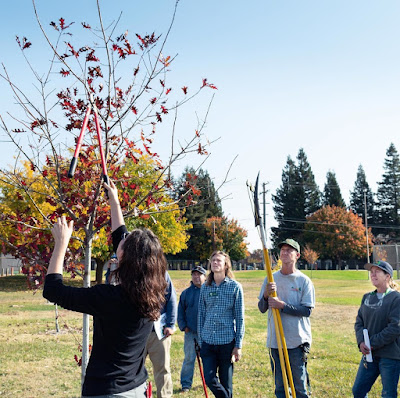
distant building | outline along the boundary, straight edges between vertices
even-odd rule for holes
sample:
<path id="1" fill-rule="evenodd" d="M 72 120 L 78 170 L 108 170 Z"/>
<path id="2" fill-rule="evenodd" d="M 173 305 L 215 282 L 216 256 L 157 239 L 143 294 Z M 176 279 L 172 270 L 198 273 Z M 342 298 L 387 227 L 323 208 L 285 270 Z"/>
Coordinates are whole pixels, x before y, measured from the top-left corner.
<path id="1" fill-rule="evenodd" d="M 2 254 L 0 256 L 0 275 L 9 275 L 13 273 L 18 273 L 20 272 L 21 262 L 19 259 L 17 259 L 10 255 L 6 255 Z"/>

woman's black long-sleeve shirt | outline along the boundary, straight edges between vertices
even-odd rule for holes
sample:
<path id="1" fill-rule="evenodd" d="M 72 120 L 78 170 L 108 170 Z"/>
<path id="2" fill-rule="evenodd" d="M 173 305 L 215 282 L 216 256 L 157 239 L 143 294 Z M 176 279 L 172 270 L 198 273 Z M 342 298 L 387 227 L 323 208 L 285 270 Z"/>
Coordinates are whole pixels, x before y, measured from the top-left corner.
<path id="1" fill-rule="evenodd" d="M 128 391 L 137 387 L 147 380 L 147 372 L 144 365 L 145 360 L 144 353 L 147 339 L 152 329 L 153 323 L 139 314 L 135 306 L 126 295 L 120 285 L 98 285 L 88 288 L 77 288 L 64 285 L 61 274 L 47 274 L 43 292 L 43 296 L 50 301 L 56 303 L 66 309 L 89 314 L 93 316 L 93 341 L 92 350 L 87 369 L 82 391 L 82 395 L 89 396 L 112 394 Z"/>

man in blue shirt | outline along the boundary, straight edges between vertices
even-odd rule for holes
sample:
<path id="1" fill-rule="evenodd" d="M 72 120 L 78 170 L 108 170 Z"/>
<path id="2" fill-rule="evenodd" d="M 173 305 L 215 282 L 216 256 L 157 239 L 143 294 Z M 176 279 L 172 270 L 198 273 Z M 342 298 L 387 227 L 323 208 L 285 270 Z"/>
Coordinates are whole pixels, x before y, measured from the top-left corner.
<path id="1" fill-rule="evenodd" d="M 242 342 L 245 328 L 244 323 L 244 306 L 242 285 L 233 280 L 229 255 L 221 251 L 216 251 L 211 256 L 209 263 L 210 273 L 200 292 L 198 322 L 198 333 L 206 383 L 216 398 L 231 398 L 233 393 L 232 383 L 233 371 L 233 362 L 240 361 Z"/>
<path id="2" fill-rule="evenodd" d="M 193 377 L 196 355 L 194 339 L 197 339 L 197 320 L 200 289 L 206 278 L 206 270 L 200 266 L 196 266 L 191 272 L 191 286 L 183 291 L 180 297 L 178 308 L 178 325 L 180 330 L 185 332 L 184 339 L 184 351 L 185 357 L 183 362 L 180 376 L 181 380 L 182 391 L 187 392 L 191 389 Z"/>

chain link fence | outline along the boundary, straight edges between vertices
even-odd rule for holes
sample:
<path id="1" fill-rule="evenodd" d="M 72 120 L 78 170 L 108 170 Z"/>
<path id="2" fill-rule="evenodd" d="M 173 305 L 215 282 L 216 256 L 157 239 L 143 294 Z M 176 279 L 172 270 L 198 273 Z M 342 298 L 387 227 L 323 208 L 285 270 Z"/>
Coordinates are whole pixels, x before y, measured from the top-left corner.
<path id="1" fill-rule="evenodd" d="M 391 264 L 394 270 L 397 271 L 397 276 L 395 272 L 394 277 L 396 279 L 400 279 L 400 271 L 399 267 L 400 261 L 400 245 L 394 244 L 389 244 L 387 245 L 375 245 L 373 248 L 373 262 L 380 261 L 386 261 Z"/>

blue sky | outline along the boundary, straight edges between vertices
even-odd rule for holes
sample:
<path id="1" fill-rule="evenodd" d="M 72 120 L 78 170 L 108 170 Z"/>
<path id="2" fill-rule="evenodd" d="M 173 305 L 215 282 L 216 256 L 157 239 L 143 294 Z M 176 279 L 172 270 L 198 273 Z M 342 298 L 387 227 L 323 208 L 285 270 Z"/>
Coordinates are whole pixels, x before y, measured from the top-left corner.
<path id="1" fill-rule="evenodd" d="M 359 163 L 363 165 L 369 183 L 374 191 L 382 176 L 385 153 L 391 142 L 400 150 L 399 134 L 400 114 L 399 40 L 400 36 L 400 3 L 396 1 L 286 0 L 210 1 L 180 0 L 176 20 L 165 53 L 178 55 L 172 66 L 173 78 L 190 87 L 196 86 L 204 76 L 218 87 L 204 132 L 212 139 L 220 138 L 211 148 L 212 155 L 204 166 L 214 179 L 216 187 L 222 181 L 232 160 L 238 155 L 230 174 L 230 181 L 220 191 L 220 197 L 228 197 L 222 204 L 227 216 L 236 218 L 249 232 L 250 249 L 260 248 L 261 244 L 253 224 L 250 204 L 246 190 L 246 180 L 254 181 L 257 174 L 261 170 L 261 181 L 269 182 L 268 188 L 274 193 L 281 182 L 281 174 L 288 155 L 295 157 L 300 147 L 304 148 L 321 191 L 329 170 L 334 171 L 346 202 L 353 187 Z M 22 84 L 31 84 L 21 66 L 22 61 L 15 45 L 15 35 L 25 36 L 44 47 L 29 0 L 16 0 L 3 8 L 0 30 L 2 49 L 0 59 Z M 103 19 L 108 23 L 123 12 L 120 24 L 121 32 L 166 32 L 175 1 L 167 0 L 128 1 L 122 0 L 103 1 Z M 40 17 L 45 22 L 63 17 L 67 20 L 92 22 L 96 16 L 94 0 L 60 2 L 37 0 Z M 192 131 L 197 112 L 202 115 L 210 97 L 204 96 L 186 109 L 180 120 L 182 131 L 187 127 Z M 12 105 L 12 98 L 4 82 L 0 82 L 0 108 L 2 114 Z M 165 140 L 161 136 L 153 146 L 162 156 L 167 157 Z M 13 148 L 1 143 L 2 167 L 13 152 Z M 175 169 L 178 175 L 187 163 L 192 165 L 200 160 L 187 158 Z M 269 203 L 267 225 L 273 225 L 273 210 Z M 37 56 L 34 62 L 37 67 L 47 60 L 46 56 Z"/>

